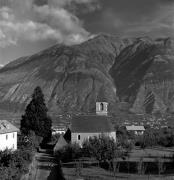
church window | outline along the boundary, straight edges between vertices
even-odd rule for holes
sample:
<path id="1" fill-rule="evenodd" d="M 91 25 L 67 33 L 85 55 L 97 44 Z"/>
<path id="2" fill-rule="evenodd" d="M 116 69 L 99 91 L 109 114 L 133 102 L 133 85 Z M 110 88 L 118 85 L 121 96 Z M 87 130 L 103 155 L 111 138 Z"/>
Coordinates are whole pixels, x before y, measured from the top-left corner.
<path id="1" fill-rule="evenodd" d="M 100 105 L 100 110 L 103 111 L 104 111 L 104 104 L 102 102 Z"/>
<path id="2" fill-rule="evenodd" d="M 80 140 L 80 135 L 78 135 L 78 140 Z"/>

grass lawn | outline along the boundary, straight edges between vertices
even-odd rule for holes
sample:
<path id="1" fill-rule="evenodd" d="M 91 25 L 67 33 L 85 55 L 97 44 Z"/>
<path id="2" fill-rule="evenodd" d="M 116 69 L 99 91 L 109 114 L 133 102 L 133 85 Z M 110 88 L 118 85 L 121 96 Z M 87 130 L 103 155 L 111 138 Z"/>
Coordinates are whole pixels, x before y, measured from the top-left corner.
<path id="1" fill-rule="evenodd" d="M 83 168 L 81 173 L 81 177 L 85 180 L 124 180 L 122 179 L 137 180 L 141 179 L 144 180 L 174 180 L 174 175 L 168 176 L 149 175 L 150 176 L 146 175 L 128 174 L 124 173 L 117 173 L 115 178 L 113 175 L 114 174 L 110 172 L 98 167 L 94 167 L 92 166 L 89 168 Z M 76 169 L 74 168 L 62 168 L 64 175 L 65 179 L 68 180 L 77 180 L 78 178 L 76 175 Z"/>
<path id="2" fill-rule="evenodd" d="M 113 180 L 114 178 L 112 173 L 101 168 L 92 166 L 87 168 L 82 168 L 81 175 L 85 180 L 88 179 L 105 180 Z M 76 169 L 74 168 L 62 168 L 63 170 L 64 175 L 66 180 L 73 180 L 77 179 L 76 173 Z"/>

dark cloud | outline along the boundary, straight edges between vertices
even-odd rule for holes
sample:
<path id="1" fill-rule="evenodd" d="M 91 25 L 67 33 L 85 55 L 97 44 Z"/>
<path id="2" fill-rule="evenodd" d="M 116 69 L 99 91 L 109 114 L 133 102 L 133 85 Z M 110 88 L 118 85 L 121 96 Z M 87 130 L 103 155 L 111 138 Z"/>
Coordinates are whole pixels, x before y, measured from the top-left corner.
<path id="1" fill-rule="evenodd" d="M 34 4 L 38 6 L 42 6 L 48 4 L 48 0 L 34 0 L 33 3 Z"/>
<path id="2" fill-rule="evenodd" d="M 129 0 L 111 0 L 107 3 L 106 1 L 102 0 L 102 2 L 104 7 L 108 7 L 108 10 L 114 12 L 115 16 L 117 16 L 117 18 L 119 18 L 125 21 L 128 21 L 135 22 L 142 19 L 147 18 L 156 14 L 157 13 L 160 6 L 168 4 L 166 0 Z"/>
<path id="3" fill-rule="evenodd" d="M 87 39 L 92 35 L 101 32 L 109 33 L 120 36 L 174 36 L 174 0 L 0 0 L 0 65 L 3 58 L 3 63 L 10 59 L 14 59 L 22 55 L 28 54 L 36 52 L 41 49 L 47 48 L 48 46 L 57 42 L 69 44 L 78 43 Z M 37 43 L 37 47 L 33 45 Z M 19 53 L 23 51 L 23 54 Z"/>
<path id="4" fill-rule="evenodd" d="M 164 33 L 163 35 L 167 34 L 172 34 L 173 30 L 174 8 L 174 0 L 106 0 L 101 0 L 101 5 L 103 8 L 99 11 L 89 14 L 83 17 L 85 22 L 86 22 L 85 26 L 88 30 L 96 33 L 102 31 L 118 35 L 148 35 L 160 35 Z"/>

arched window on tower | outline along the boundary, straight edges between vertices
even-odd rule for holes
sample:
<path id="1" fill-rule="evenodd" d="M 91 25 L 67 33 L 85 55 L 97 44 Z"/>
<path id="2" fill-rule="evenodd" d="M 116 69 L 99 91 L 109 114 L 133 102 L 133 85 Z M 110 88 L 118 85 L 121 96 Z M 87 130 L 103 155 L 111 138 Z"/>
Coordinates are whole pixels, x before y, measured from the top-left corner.
<path id="1" fill-rule="evenodd" d="M 102 103 L 100 103 L 100 111 L 104 111 L 104 104 Z"/>

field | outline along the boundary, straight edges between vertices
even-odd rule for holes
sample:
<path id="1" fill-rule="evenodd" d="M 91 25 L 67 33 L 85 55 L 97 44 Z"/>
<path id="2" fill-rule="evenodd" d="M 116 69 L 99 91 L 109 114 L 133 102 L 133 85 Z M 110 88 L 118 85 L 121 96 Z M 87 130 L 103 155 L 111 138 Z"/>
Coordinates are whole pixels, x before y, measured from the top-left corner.
<path id="1" fill-rule="evenodd" d="M 111 172 L 105 170 L 101 168 L 95 167 L 92 167 L 88 168 L 83 168 L 81 172 L 81 176 L 80 177 L 83 177 L 84 180 L 124 180 L 122 179 L 137 180 L 141 179 L 144 180 L 174 180 L 174 175 L 167 176 L 165 175 L 140 175 L 132 174 L 122 173 L 118 173 L 114 176 L 115 175 Z M 77 179 L 76 173 L 76 169 L 74 168 L 63 168 L 63 172 L 66 179 L 67 180 L 77 180 L 78 178 Z M 79 179 L 80 180 L 80 178 Z"/>
<path id="2" fill-rule="evenodd" d="M 170 148 L 161 148 L 157 147 L 155 148 L 139 149 L 137 148 L 132 150 L 130 154 L 129 153 L 129 158 L 124 159 L 116 159 L 123 165 L 120 165 L 120 171 L 114 177 L 114 173 L 112 171 L 106 170 L 97 166 L 97 162 L 96 165 L 90 165 L 86 166 L 86 165 L 78 167 L 77 163 L 71 163 L 70 162 L 71 166 L 67 166 L 66 164 L 63 164 L 63 171 L 66 179 L 69 180 L 75 180 L 80 172 L 81 172 L 81 177 L 82 177 L 86 180 L 115 180 L 128 179 L 132 180 L 145 179 L 158 180 L 156 179 L 163 180 L 174 180 L 174 175 L 170 173 L 173 172 L 174 168 L 167 169 L 168 171 L 171 170 L 169 174 L 158 175 L 158 166 L 157 161 L 159 158 L 162 163 L 167 163 L 171 162 L 174 153 L 174 149 Z M 151 167 L 156 169 L 153 173 L 148 173 L 145 175 L 138 175 L 137 172 L 131 172 L 131 168 L 136 169 L 135 167 L 130 167 L 130 170 L 127 169 L 127 162 L 129 162 L 132 166 L 137 164 L 142 159 L 144 163 L 145 162 L 151 163 L 152 164 L 148 167 L 151 168 Z"/>
<path id="3" fill-rule="evenodd" d="M 170 148 L 158 147 L 152 147 L 154 148 L 149 148 L 143 149 L 137 148 L 133 149 L 129 154 L 131 159 L 132 158 L 143 158 L 141 157 L 146 158 L 160 158 L 171 159 L 173 157 L 174 153 L 174 148 Z"/>

